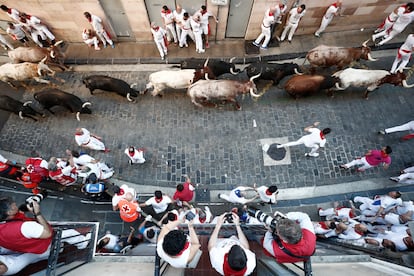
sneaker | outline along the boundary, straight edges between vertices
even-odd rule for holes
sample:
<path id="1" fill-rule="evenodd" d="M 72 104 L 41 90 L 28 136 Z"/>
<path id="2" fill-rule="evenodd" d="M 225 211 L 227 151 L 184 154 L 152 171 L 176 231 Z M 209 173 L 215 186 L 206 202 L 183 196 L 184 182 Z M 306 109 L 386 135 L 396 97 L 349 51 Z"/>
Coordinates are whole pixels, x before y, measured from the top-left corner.
<path id="1" fill-rule="evenodd" d="M 185 47 L 188 48 L 189 47 L 188 44 L 185 44 Z"/>
<path id="2" fill-rule="evenodd" d="M 349 169 L 345 164 L 341 164 L 343 165 L 340 165 L 340 168 L 347 170 Z"/>
<path id="3" fill-rule="evenodd" d="M 260 47 L 260 44 L 259 44 L 254 41 L 253 40 L 252 44 L 257 47 Z"/>
<path id="4" fill-rule="evenodd" d="M 209 43 L 207 42 L 206 41 L 205 48 L 209 48 Z"/>
<path id="5" fill-rule="evenodd" d="M 371 35 L 373 36 L 371 37 L 373 42 L 375 42 L 376 38 L 375 40 L 375 35 Z"/>
<path id="6" fill-rule="evenodd" d="M 102 50 L 100 49 L 102 48 L 98 47 L 93 48 L 97 51 Z"/>
<path id="7" fill-rule="evenodd" d="M 318 33 L 314 33 L 315 37 L 318 37 L 319 39 L 320 35 L 319 33 Z"/>
<path id="8" fill-rule="evenodd" d="M 112 43 L 111 48 L 115 48 L 115 44 L 113 44 Z"/>
<path id="9" fill-rule="evenodd" d="M 305 154 L 305 156 L 316 157 L 320 156 L 319 155 L 319 152 L 318 154 L 317 152 L 312 154 L 310 153 Z"/>
<path id="10" fill-rule="evenodd" d="M 260 49 L 264 50 L 268 50 L 268 47 L 265 47 L 261 46 Z"/>
<path id="11" fill-rule="evenodd" d="M 378 134 L 385 135 L 386 135 L 386 134 L 385 130 L 380 130 L 379 129 Z"/>
<path id="12" fill-rule="evenodd" d="M 161 60 L 165 60 L 165 56 L 163 56 L 162 55 Z"/>
<path id="13" fill-rule="evenodd" d="M 389 179 L 393 181 L 398 182 L 400 181 L 399 178 L 400 177 L 390 177 Z"/>
<path id="14" fill-rule="evenodd" d="M 203 49 L 201 49 L 197 52 L 200 53 L 205 53 L 205 50 Z"/>

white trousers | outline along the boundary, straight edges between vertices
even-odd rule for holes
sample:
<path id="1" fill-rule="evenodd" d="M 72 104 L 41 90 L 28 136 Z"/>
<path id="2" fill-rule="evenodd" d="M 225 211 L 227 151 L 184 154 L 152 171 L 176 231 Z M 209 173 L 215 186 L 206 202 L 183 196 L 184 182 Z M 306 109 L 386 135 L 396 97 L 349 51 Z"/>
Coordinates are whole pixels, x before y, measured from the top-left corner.
<path id="1" fill-rule="evenodd" d="M 269 27 L 266 28 L 262 23 L 261 28 L 262 32 L 261 33 L 257 38 L 255 41 L 255 43 L 260 44 L 260 43 L 264 37 L 264 40 L 262 46 L 262 47 L 266 48 L 270 40 L 271 36 L 271 28 Z"/>
<path id="2" fill-rule="evenodd" d="M 399 31 L 392 29 L 386 38 L 380 41 L 378 44 L 380 46 L 388 42 L 392 39 L 397 35 L 401 33 L 401 31 Z M 384 32 L 386 33 L 388 31 L 384 31 L 380 33 L 378 34 L 380 34 Z"/>
<path id="3" fill-rule="evenodd" d="M 41 31 L 37 31 L 39 30 L 32 29 L 30 33 L 33 40 L 38 46 L 43 47 L 43 46 L 42 42 L 39 41 L 38 36 L 40 36 L 42 40 L 46 40 L 46 35 Z"/>
<path id="4" fill-rule="evenodd" d="M 96 31 L 96 33 L 99 38 L 102 42 L 104 46 L 106 46 L 108 42 L 111 45 L 113 45 L 113 41 L 110 38 L 105 30 L 99 30 L 101 31 Z"/>
<path id="5" fill-rule="evenodd" d="M 385 129 L 385 133 L 390 133 L 404 131 L 414 131 L 414 121 L 411 121 L 405 124 L 389 128 Z"/>
<path id="6" fill-rule="evenodd" d="M 181 47 L 187 46 L 187 35 L 194 41 L 195 41 L 195 37 L 194 34 L 191 29 L 185 30 L 186 29 L 181 29 L 181 35 L 179 45 Z"/>
<path id="7" fill-rule="evenodd" d="M 88 144 L 84 145 L 83 146 L 90 149 L 100 151 L 104 151 L 106 148 L 103 142 L 100 140 L 96 138 L 91 136 Z"/>
<path id="8" fill-rule="evenodd" d="M 97 37 L 95 36 L 92 38 L 90 38 L 83 41 L 88 45 L 94 45 L 95 48 L 98 48 L 98 42 L 99 44 Z"/>
<path id="9" fill-rule="evenodd" d="M 279 148 L 284 147 L 289 147 L 298 145 L 305 144 L 305 141 L 307 137 L 304 136 L 299 139 L 299 140 L 291 142 L 286 143 L 279 146 L 278 146 Z M 319 145 L 317 144 L 313 144 L 311 147 L 310 145 L 311 151 L 309 154 L 309 156 L 311 156 L 315 157 L 319 156 L 319 152 L 318 154 L 317 152 L 319 148 Z"/>
<path id="10" fill-rule="evenodd" d="M 51 40 L 55 40 L 55 37 L 45 25 L 36 25 L 35 27 L 38 31 L 42 32 Z"/>
<path id="11" fill-rule="evenodd" d="M 193 31 L 195 39 L 196 46 L 196 50 L 202 50 L 200 51 L 204 50 L 203 47 L 202 34 L 201 30 L 197 31 Z"/>
<path id="12" fill-rule="evenodd" d="M 285 26 L 281 36 L 281 40 L 282 42 L 285 38 L 288 32 L 289 32 L 288 36 L 288 40 L 291 41 L 296 30 L 298 26 L 298 23 L 294 24 L 288 22 Z"/>
<path id="13" fill-rule="evenodd" d="M 161 57 L 163 57 L 168 54 L 167 48 L 165 44 L 164 39 L 160 40 L 154 40 L 155 43 L 159 52 Z"/>
<path id="14" fill-rule="evenodd" d="M 398 71 L 403 71 L 405 67 L 408 63 L 410 59 L 411 55 L 411 52 L 407 53 L 402 51 L 399 49 L 396 57 L 394 61 L 391 69 L 390 72 L 391 73 L 393 74 Z M 402 63 L 400 64 L 397 69 L 397 66 L 400 61 Z M 399 58 L 399 55 L 401 55 L 401 58 Z"/>
<path id="15" fill-rule="evenodd" d="M 368 162 L 367 162 L 365 157 L 360 158 L 356 159 L 344 165 L 348 168 L 350 168 L 354 166 L 359 166 L 358 170 L 365 170 L 372 167 Z"/>
<path id="16" fill-rule="evenodd" d="M 314 33 L 319 35 L 320 33 L 324 32 L 327 27 L 330 23 L 332 21 L 333 17 L 331 17 L 328 19 L 324 16 L 323 16 L 320 27 L 319 28 L 319 29 Z"/>
<path id="17" fill-rule="evenodd" d="M 172 35 L 174 42 L 174 43 L 178 43 L 177 33 L 176 32 L 175 28 L 174 23 L 169 23 L 171 24 L 167 24 L 166 27 L 167 37 L 168 41 L 171 41 L 171 35 Z"/>

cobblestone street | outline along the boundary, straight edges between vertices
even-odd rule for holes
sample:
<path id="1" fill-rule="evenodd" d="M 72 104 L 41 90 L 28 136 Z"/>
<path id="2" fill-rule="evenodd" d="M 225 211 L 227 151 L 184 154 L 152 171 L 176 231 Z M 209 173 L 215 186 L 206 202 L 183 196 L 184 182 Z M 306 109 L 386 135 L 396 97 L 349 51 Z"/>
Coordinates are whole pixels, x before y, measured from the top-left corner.
<path id="1" fill-rule="evenodd" d="M 37 122 L 27 119 L 21 121 L 17 115 L 10 115 L 0 133 L 1 149 L 29 157 L 34 149 L 47 159 L 51 156 L 63 157 L 65 148 L 77 148 L 74 139 L 75 127 L 84 127 L 101 136 L 111 152 L 106 154 L 91 152 L 93 156 L 100 157 L 116 168 L 116 178 L 142 185 L 153 185 L 173 187 L 184 180 L 184 175 L 188 173 L 195 183 L 210 189 L 230 189 L 237 185 L 266 185 L 275 184 L 280 188 L 308 187 L 342 183 L 375 178 L 387 178 L 413 162 L 413 141 L 399 142 L 400 134 L 392 134 L 385 137 L 376 134 L 379 129 L 403 123 L 412 119 L 413 101 L 412 90 L 386 85 L 371 94 L 369 100 L 363 100 L 363 89 L 349 89 L 344 92 L 336 92 L 334 98 L 327 97 L 324 93 L 296 100 L 274 85 L 263 96 L 254 102 L 249 95 L 240 100 L 242 111 L 235 111 L 231 105 L 215 108 L 199 108 L 193 105 L 184 91 L 168 92 L 162 97 L 152 97 L 150 93 L 139 96 L 135 104 L 117 95 L 99 90 L 92 96 L 82 83 L 82 78 L 87 75 L 100 74 L 122 79 L 130 83 L 138 83 L 138 90 L 143 90 L 151 69 L 143 69 L 136 66 L 139 71 L 105 71 L 106 66 L 102 66 L 101 72 L 74 72 L 58 73 L 66 82 L 60 88 L 92 102 L 92 115 L 81 114 L 81 123 L 77 122 L 74 114 L 56 107 L 56 117 L 46 111 L 46 118 L 42 118 Z M 307 150 L 303 145 L 288 149 L 292 164 L 273 166 L 264 166 L 262 149 L 259 140 L 267 138 L 282 138 L 288 141 L 296 140 L 306 133 L 302 129 L 316 121 L 321 121 L 320 128 L 331 127 L 333 132 L 327 136 L 328 143 L 325 149 L 321 150 L 319 158 L 310 158 L 303 156 Z M 367 150 L 387 145 L 393 148 L 393 163 L 388 171 L 376 168 L 361 173 L 341 170 L 338 165 L 364 154 Z M 146 148 L 147 164 L 130 166 L 123 152 L 129 144 Z M 23 90 L 16 91 L 2 83 L 0 88 L 9 94 L 22 95 Z M 33 92 L 25 92 L 22 97 L 26 100 L 33 100 Z M 267 81 L 258 81 L 259 91 L 268 86 Z M 34 85 L 37 91 L 43 85 Z M 388 64 L 392 61 L 391 57 L 385 60 Z M 383 63 L 375 63 L 379 68 Z"/>

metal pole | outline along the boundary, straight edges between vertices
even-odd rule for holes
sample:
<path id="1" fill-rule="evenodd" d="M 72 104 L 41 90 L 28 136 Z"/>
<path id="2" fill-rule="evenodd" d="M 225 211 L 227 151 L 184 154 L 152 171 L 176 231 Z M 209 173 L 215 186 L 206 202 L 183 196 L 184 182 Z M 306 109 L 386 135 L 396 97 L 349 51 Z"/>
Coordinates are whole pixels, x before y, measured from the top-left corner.
<path id="1" fill-rule="evenodd" d="M 216 23 L 215 32 L 215 38 L 214 40 L 216 45 L 217 43 L 217 37 L 218 23 Z M 217 18 L 219 21 L 220 4 L 218 7 L 216 19 Z"/>

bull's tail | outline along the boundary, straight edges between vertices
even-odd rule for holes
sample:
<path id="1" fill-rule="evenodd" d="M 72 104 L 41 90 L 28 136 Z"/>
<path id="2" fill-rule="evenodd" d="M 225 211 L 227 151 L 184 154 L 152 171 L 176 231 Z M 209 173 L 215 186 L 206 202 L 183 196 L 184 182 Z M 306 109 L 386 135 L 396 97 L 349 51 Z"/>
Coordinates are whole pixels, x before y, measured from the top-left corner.
<path id="1" fill-rule="evenodd" d="M 169 66 L 169 68 L 177 68 L 181 69 L 181 65 L 171 65 L 173 66 Z"/>

